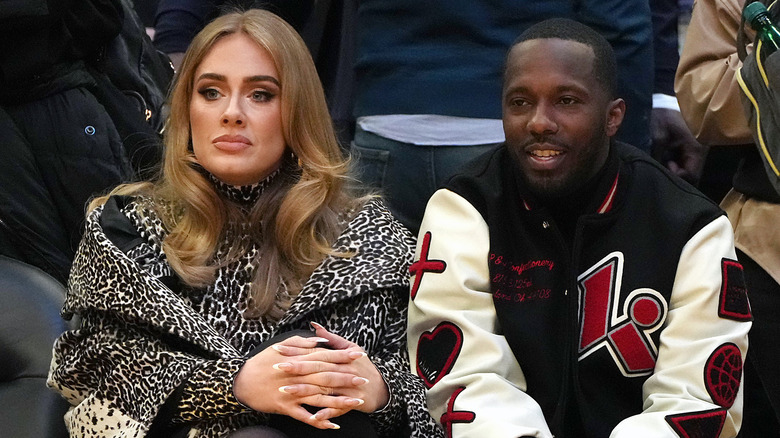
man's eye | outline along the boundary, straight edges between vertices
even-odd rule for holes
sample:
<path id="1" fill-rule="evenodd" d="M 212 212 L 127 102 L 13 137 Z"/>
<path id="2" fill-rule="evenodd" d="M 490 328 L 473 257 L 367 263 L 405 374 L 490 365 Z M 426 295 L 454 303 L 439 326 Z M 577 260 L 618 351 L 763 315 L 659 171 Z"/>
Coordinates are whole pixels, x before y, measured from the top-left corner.
<path id="1" fill-rule="evenodd" d="M 560 99 L 560 102 L 565 105 L 570 105 L 574 104 L 578 102 L 578 100 L 572 97 L 568 97 L 568 96 Z"/>
<path id="2" fill-rule="evenodd" d="M 509 102 L 512 106 L 521 107 L 527 105 L 528 103 L 526 100 L 522 99 L 513 99 Z"/>

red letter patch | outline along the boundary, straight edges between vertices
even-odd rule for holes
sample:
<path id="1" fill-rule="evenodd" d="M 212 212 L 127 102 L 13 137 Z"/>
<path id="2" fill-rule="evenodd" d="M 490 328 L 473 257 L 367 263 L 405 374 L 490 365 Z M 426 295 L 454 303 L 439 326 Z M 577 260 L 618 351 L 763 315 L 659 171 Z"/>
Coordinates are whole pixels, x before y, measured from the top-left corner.
<path id="1" fill-rule="evenodd" d="M 599 349 L 605 348 L 614 359 L 622 374 L 628 377 L 651 374 L 655 365 L 657 354 L 657 347 L 649 335 L 660 328 L 667 315 L 666 302 L 661 294 L 649 288 L 641 288 L 633 291 L 626 296 L 621 311 L 619 303 L 623 264 L 623 255 L 619 251 L 610 254 L 578 277 L 580 296 L 580 323 L 579 360 L 583 359 Z"/>

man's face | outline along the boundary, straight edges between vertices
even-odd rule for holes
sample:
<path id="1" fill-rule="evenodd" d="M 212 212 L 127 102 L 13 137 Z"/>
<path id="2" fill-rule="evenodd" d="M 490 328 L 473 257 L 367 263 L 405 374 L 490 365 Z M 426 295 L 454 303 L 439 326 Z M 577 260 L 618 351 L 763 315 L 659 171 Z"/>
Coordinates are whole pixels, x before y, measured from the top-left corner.
<path id="1" fill-rule="evenodd" d="M 605 87 L 597 81 L 593 68 L 595 56 L 592 48 L 582 43 L 559 39 L 537 39 L 523 42 L 513 47 L 508 57 L 503 94 L 503 122 L 508 150 L 522 171 L 522 176 L 534 194 L 541 197 L 557 197 L 570 193 L 594 175 L 605 163 L 609 148 L 609 138 L 615 134 L 623 118 L 625 106 L 621 99 L 610 100 Z"/>

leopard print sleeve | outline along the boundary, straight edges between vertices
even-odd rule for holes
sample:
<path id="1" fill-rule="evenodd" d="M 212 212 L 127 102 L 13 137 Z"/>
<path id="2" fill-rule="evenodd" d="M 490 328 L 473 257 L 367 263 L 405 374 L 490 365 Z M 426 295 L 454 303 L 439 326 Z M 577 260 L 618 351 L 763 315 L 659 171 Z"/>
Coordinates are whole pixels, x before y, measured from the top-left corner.
<path id="1" fill-rule="evenodd" d="M 234 378 L 246 361 L 242 357 L 233 359 L 220 359 L 208 362 L 194 371 L 183 385 L 175 421 L 191 422 L 211 418 L 234 415 L 253 411 L 239 402 L 235 397 L 232 390 Z"/>

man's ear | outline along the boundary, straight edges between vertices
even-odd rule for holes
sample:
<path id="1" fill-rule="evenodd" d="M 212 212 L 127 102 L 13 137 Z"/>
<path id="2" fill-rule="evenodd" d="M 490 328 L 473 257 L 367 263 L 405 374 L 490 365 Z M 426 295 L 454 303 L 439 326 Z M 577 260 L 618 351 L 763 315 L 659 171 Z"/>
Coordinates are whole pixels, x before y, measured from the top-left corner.
<path id="1" fill-rule="evenodd" d="M 625 101 L 619 98 L 612 101 L 608 104 L 608 108 L 606 116 L 606 133 L 609 138 L 615 135 L 623 120 L 625 115 Z"/>

